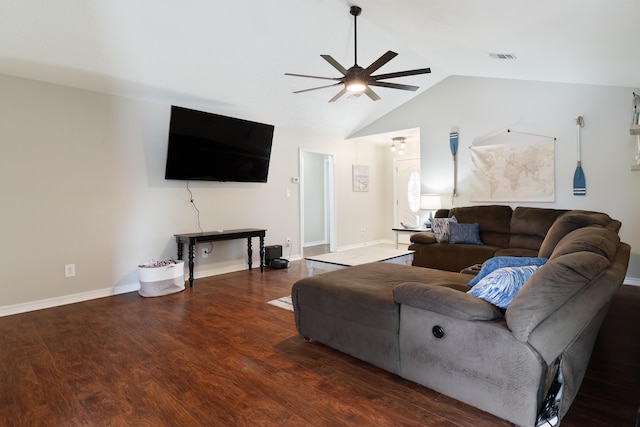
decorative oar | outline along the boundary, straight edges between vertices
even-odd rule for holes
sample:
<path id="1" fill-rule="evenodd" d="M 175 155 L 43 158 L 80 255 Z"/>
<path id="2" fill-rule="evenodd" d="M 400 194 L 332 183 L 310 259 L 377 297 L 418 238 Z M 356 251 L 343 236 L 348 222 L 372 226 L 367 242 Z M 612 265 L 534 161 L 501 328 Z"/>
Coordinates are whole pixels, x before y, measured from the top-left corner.
<path id="1" fill-rule="evenodd" d="M 584 126 L 584 121 L 583 116 L 580 115 L 576 117 L 577 131 L 577 165 L 576 169 L 574 173 L 573 182 L 573 192 L 574 196 L 586 196 L 586 182 L 584 173 L 581 164 L 581 151 L 580 132 L 580 128 Z"/>
<path id="2" fill-rule="evenodd" d="M 452 131 L 450 134 L 450 147 L 454 164 L 454 182 L 452 198 L 453 197 L 457 196 L 457 190 L 456 186 L 457 176 L 457 168 L 456 155 L 458 148 L 458 132 Z"/>

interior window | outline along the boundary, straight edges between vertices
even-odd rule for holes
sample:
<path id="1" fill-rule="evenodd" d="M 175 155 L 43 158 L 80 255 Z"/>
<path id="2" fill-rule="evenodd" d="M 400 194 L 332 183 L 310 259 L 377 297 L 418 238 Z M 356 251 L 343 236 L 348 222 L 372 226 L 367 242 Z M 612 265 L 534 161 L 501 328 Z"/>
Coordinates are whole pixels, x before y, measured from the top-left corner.
<path id="1" fill-rule="evenodd" d="M 420 175 L 417 171 L 413 171 L 408 175 L 407 189 L 408 205 L 410 210 L 415 213 L 419 212 L 420 204 Z"/>

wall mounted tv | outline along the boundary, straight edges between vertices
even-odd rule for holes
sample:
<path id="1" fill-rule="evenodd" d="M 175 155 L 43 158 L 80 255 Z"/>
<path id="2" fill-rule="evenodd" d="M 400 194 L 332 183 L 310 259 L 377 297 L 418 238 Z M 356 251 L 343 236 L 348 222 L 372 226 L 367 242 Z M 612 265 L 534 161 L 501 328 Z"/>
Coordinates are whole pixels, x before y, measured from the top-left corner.
<path id="1" fill-rule="evenodd" d="M 165 179 L 248 182 L 267 182 L 274 126 L 180 107 L 172 106 L 169 131 Z"/>

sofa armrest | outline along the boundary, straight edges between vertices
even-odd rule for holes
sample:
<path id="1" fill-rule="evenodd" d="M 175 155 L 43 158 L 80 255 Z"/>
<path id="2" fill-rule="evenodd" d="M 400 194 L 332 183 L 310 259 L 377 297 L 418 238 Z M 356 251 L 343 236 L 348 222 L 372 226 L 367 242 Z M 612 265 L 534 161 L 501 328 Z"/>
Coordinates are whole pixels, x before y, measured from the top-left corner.
<path id="1" fill-rule="evenodd" d="M 404 282 L 393 289 L 393 296 L 396 303 L 403 304 L 463 320 L 490 320 L 502 318 L 504 313 L 497 307 L 485 301 L 466 293 L 466 285 L 439 283 L 430 284 L 415 282 Z"/>
<path id="2" fill-rule="evenodd" d="M 409 240 L 413 243 L 417 243 L 428 244 L 437 243 L 437 241 L 434 233 L 430 232 L 418 232 L 416 233 L 411 235 Z"/>

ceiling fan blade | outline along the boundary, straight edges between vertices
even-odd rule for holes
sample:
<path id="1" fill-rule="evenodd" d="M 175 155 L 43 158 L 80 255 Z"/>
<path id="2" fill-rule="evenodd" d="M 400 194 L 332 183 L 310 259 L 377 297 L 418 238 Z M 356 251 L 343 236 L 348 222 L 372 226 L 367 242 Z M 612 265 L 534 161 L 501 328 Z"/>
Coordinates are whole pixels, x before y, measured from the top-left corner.
<path id="1" fill-rule="evenodd" d="M 315 90 L 322 89 L 335 86 L 340 85 L 343 83 L 341 82 L 336 82 L 338 83 L 323 86 L 306 89 L 295 91 L 292 93 L 300 93 L 307 92 Z"/>
<path id="2" fill-rule="evenodd" d="M 334 59 L 329 55 L 321 55 L 321 57 L 331 64 L 331 65 L 339 71 L 344 75 L 346 76 L 347 72 L 347 69 L 346 69 Z"/>
<path id="3" fill-rule="evenodd" d="M 381 99 L 368 85 L 364 92 L 371 100 L 376 101 L 380 99 Z"/>
<path id="4" fill-rule="evenodd" d="M 374 76 L 370 76 L 369 78 L 375 80 L 380 80 L 392 78 L 409 76 L 429 73 L 431 72 L 430 68 L 423 68 L 421 69 L 409 70 L 405 71 L 390 73 L 382 74 Z"/>
<path id="5" fill-rule="evenodd" d="M 341 91 L 328 101 L 329 102 L 333 102 L 340 98 L 343 95 L 347 92 L 345 87 Z"/>
<path id="6" fill-rule="evenodd" d="M 285 75 L 290 76 L 302 77 L 307 78 L 323 79 L 328 80 L 341 80 L 341 78 L 328 77 L 318 76 L 309 75 L 290 73 L 285 73 Z"/>
<path id="7" fill-rule="evenodd" d="M 388 51 L 384 54 L 365 69 L 364 72 L 367 76 L 374 72 L 380 68 L 396 56 L 399 55 L 395 52 L 391 51 Z"/>
<path id="8" fill-rule="evenodd" d="M 391 88 L 411 91 L 415 91 L 420 88 L 419 87 L 419 86 L 408 85 L 386 82 L 380 82 L 374 81 L 368 83 L 369 85 L 374 86 Z"/>

